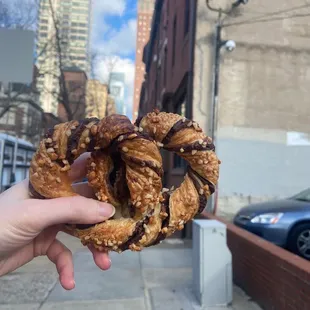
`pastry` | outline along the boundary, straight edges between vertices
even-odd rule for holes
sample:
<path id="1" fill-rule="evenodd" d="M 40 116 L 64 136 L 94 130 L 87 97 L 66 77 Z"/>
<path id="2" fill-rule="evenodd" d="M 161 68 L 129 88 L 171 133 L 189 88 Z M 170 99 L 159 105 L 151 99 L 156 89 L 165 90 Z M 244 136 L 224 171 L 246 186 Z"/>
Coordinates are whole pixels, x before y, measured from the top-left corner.
<path id="1" fill-rule="evenodd" d="M 184 225 L 205 208 L 208 198 L 215 190 L 219 175 L 219 163 L 211 139 L 205 135 L 197 123 L 176 114 L 154 111 L 137 120 L 133 125 L 125 115 L 112 115 L 102 119 L 92 118 L 58 124 L 47 132 L 32 160 L 30 169 L 29 190 L 31 196 L 38 199 L 46 199 L 76 195 L 69 181 L 68 172 L 75 159 L 85 152 L 92 152 L 87 164 L 87 177 L 89 184 L 93 189 L 98 200 L 108 202 L 114 205 L 116 209 L 115 215 L 107 221 L 93 225 L 67 225 L 73 234 L 85 245 L 92 245 L 102 251 L 111 251 L 122 252 L 126 250 L 139 251 L 146 247 L 155 245 L 178 230 L 183 229 Z M 162 188 L 162 178 L 163 174 L 161 148 L 174 152 L 187 161 L 189 165 L 182 184 L 176 190 Z"/>

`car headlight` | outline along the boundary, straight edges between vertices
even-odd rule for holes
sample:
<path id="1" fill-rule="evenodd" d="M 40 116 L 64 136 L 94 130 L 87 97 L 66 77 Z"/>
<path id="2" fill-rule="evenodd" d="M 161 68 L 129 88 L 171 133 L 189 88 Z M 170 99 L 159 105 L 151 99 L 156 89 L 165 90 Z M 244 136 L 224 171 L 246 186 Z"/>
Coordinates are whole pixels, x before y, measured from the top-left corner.
<path id="1" fill-rule="evenodd" d="M 255 216 L 251 221 L 253 223 L 270 224 L 274 224 L 278 222 L 283 215 L 283 213 L 265 213 L 267 214 L 263 214 Z"/>

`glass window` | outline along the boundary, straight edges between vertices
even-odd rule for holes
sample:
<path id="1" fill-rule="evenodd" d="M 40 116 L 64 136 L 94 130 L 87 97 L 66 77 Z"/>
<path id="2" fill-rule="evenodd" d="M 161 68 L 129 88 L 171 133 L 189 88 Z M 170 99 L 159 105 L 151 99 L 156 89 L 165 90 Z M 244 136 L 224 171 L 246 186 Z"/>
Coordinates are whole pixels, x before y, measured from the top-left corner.
<path id="1" fill-rule="evenodd" d="M 13 147 L 11 146 L 6 145 L 4 151 L 4 164 L 12 164 L 13 162 Z"/>
<path id="2" fill-rule="evenodd" d="M 186 161 L 178 155 L 176 154 L 174 154 L 173 157 L 173 168 L 177 169 L 178 168 L 185 168 L 186 166 Z"/>
<path id="3" fill-rule="evenodd" d="M 17 155 L 16 159 L 18 164 L 25 164 L 26 162 L 26 150 L 22 149 L 19 148 L 17 151 Z"/>
<path id="4" fill-rule="evenodd" d="M 2 186 L 6 186 L 10 184 L 12 169 L 11 167 L 7 167 L 3 168 L 2 182 Z"/>

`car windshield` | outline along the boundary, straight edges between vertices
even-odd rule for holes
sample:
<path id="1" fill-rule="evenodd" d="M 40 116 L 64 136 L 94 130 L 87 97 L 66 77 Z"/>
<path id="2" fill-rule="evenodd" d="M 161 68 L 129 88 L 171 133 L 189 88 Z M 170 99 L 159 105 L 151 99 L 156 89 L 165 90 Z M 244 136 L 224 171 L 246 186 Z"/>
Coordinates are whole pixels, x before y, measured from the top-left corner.
<path id="1" fill-rule="evenodd" d="M 310 203 L 310 188 L 308 189 L 307 189 L 297 194 L 292 197 L 291 198 L 291 199 L 296 200 L 305 201 L 309 201 Z"/>

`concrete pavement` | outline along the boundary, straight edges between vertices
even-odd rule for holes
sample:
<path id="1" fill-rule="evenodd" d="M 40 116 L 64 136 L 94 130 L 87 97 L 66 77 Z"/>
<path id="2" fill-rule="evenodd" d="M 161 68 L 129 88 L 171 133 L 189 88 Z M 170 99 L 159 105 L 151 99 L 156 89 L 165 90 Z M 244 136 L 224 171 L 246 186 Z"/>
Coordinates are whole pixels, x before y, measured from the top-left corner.
<path id="1" fill-rule="evenodd" d="M 69 236 L 60 233 L 60 238 L 74 253 L 76 288 L 72 291 L 66 291 L 60 286 L 54 266 L 44 257 L 39 258 L 9 275 L 0 278 L 0 310 L 50 310 L 54 309 L 75 310 L 80 310 L 88 308 L 96 310 L 128 310 L 132 309 L 139 310 L 197 310 L 201 309 L 191 291 L 192 276 L 191 263 L 191 250 L 190 245 L 165 243 L 159 246 L 147 249 L 140 253 L 126 252 L 119 254 L 111 253 L 112 265 L 111 270 L 105 271 L 99 270 L 94 263 L 90 254 L 85 248 L 81 246 L 79 241 Z M 210 310 L 222 309 L 245 310 L 259 310 L 260 308 L 247 297 L 239 288 L 234 287 L 234 302 L 230 307 L 214 308 L 206 308 Z"/>

